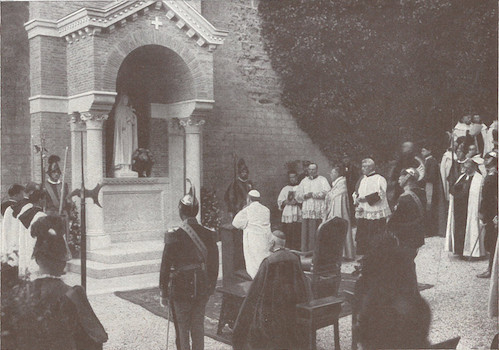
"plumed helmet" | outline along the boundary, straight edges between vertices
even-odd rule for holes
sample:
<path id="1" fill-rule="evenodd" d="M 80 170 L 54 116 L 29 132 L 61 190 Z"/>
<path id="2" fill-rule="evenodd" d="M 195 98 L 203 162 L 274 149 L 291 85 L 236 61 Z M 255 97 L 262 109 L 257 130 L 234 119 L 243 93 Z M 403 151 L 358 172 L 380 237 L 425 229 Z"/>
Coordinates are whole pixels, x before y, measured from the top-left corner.
<path id="1" fill-rule="evenodd" d="M 71 255 L 64 235 L 65 229 L 65 224 L 61 216 L 51 215 L 39 219 L 34 223 L 31 229 L 31 234 L 36 240 L 33 255 L 36 258 L 42 257 L 51 260 L 61 262 L 65 262 L 71 260 Z"/>
<path id="2" fill-rule="evenodd" d="M 241 158 L 238 160 L 237 167 L 238 173 L 240 173 L 244 170 L 247 170 L 245 171 L 249 172 L 249 170 L 243 158 Z"/>
<path id="3" fill-rule="evenodd" d="M 197 215 L 199 211 L 199 203 L 197 198 L 196 197 L 196 192 L 195 188 L 190 179 L 186 179 L 190 186 L 189 190 L 183 197 L 180 201 L 179 204 L 180 209 L 185 213 L 188 214 L 193 217 Z"/>
<path id="4" fill-rule="evenodd" d="M 49 174 L 56 171 L 61 171 L 59 165 L 60 157 L 56 155 L 50 155 L 48 159 L 48 166 L 47 173 Z"/>

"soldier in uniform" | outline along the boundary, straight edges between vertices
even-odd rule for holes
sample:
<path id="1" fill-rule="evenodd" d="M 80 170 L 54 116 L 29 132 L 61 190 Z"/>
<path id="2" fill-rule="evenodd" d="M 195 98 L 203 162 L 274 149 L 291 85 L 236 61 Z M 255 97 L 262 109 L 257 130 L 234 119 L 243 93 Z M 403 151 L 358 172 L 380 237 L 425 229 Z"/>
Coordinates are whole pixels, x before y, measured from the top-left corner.
<path id="1" fill-rule="evenodd" d="M 61 197 L 62 187 L 61 177 L 62 173 L 59 164 L 60 158 L 55 155 L 51 155 L 48 160 L 48 168 L 47 173 L 48 177 L 45 184 L 45 189 L 47 193 L 46 202 L 46 213 L 49 215 L 58 215 Z M 65 183 L 64 186 L 63 201 L 64 201 L 62 209 L 63 209 L 62 215 L 65 217 L 71 206 L 70 202 L 69 191 L 67 183 Z"/>
<path id="2" fill-rule="evenodd" d="M 199 209 L 199 203 L 196 198 L 194 189 L 191 183 L 191 190 L 179 201 L 179 214 L 183 224 L 178 228 L 167 232 L 165 239 L 165 246 L 162 258 L 160 274 L 160 282 L 161 303 L 164 307 L 168 301 L 176 331 L 176 344 L 178 350 L 191 350 L 190 337 L 192 341 L 192 350 L 204 350 L 204 322 L 205 308 L 209 298 L 213 293 L 217 282 L 219 263 L 218 249 L 214 232 L 200 225 L 196 219 Z"/>

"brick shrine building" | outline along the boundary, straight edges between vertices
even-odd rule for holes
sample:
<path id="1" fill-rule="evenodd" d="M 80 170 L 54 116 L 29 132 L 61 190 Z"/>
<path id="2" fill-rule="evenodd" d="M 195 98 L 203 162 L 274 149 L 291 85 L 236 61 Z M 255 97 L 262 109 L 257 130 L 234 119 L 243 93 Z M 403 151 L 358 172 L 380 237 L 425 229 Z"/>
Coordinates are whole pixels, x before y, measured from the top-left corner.
<path id="1" fill-rule="evenodd" d="M 41 181 L 40 158 L 34 148 L 43 138 L 49 153 L 63 156 L 65 147 L 70 146 L 66 178 L 73 189 L 81 186 L 81 145 L 83 149 L 87 188 L 92 188 L 98 183 L 104 184 L 101 196 L 102 209 L 88 201 L 87 220 L 89 276 L 99 278 L 158 271 L 162 247 L 159 243 L 166 228 L 178 223 L 177 204 L 184 190 L 185 177 L 192 179 L 197 188 L 214 188 L 222 208 L 225 189 L 233 179 L 234 155 L 244 158 L 250 170 L 250 177 L 262 194 L 264 204 L 275 209 L 277 195 L 286 181 L 286 162 L 307 159 L 318 162 L 321 174 L 327 172 L 328 161 L 280 102 L 280 83 L 263 48 L 256 0 L 224 1 L 220 0 L 160 1 L 140 1 L 37 2 L 2 3 L 1 63 L 2 75 L 2 195 L 13 182 Z M 113 147 L 113 109 L 120 93 L 127 93 L 138 117 L 138 145 L 151 150 L 156 160 L 151 178 L 114 178 L 111 166 Z M 136 248 L 133 255 L 126 251 L 132 244 Z"/>

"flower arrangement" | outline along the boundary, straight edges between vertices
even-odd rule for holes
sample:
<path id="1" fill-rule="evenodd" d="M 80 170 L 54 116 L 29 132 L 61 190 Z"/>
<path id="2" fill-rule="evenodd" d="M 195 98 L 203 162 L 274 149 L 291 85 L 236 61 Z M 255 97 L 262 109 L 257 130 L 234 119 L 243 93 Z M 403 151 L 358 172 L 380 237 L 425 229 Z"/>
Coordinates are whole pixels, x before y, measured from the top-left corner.
<path id="1" fill-rule="evenodd" d="M 137 172 L 140 177 L 151 177 L 152 167 L 156 163 L 152 153 L 149 149 L 141 148 L 137 148 L 132 155 L 132 170 Z"/>
<path id="2" fill-rule="evenodd" d="M 221 223 L 221 212 L 219 202 L 217 198 L 215 190 L 203 187 L 201 190 L 201 219 L 202 225 L 218 232 L 219 227 Z"/>
<path id="3" fill-rule="evenodd" d="M 79 215 L 78 210 L 75 203 L 73 201 L 71 207 L 69 214 L 69 229 L 67 242 L 72 256 L 74 258 L 79 258 L 80 254 L 81 234 Z"/>

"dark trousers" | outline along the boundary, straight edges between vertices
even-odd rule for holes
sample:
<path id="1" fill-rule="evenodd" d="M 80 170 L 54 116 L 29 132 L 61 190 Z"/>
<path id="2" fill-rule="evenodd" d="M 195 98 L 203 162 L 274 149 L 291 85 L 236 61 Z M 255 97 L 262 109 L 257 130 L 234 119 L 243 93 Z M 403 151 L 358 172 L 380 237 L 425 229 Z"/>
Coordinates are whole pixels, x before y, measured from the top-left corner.
<path id="1" fill-rule="evenodd" d="M 301 246 L 301 230 L 302 226 L 301 222 L 296 222 L 292 223 L 283 223 L 283 232 L 285 233 L 286 239 L 286 248 L 294 250 L 300 250 Z"/>
<path id="2" fill-rule="evenodd" d="M 190 340 L 192 340 L 192 350 L 204 350 L 204 322 L 205 310 L 209 297 L 208 295 L 191 300 L 173 300 L 173 311 L 175 323 L 177 350 L 191 350 L 191 345 Z"/>
<path id="3" fill-rule="evenodd" d="M 485 230 L 484 245 L 486 250 L 489 254 L 489 271 L 492 271 L 492 267 L 495 253 L 495 249 L 498 237 L 498 233 L 493 222 L 491 221 L 486 223 L 485 224 Z"/>
<path id="4" fill-rule="evenodd" d="M 357 255 L 364 255 L 368 253 L 371 247 L 376 240 L 378 238 L 386 232 L 386 219 L 385 218 L 381 219 L 374 220 L 362 219 L 357 219 L 357 232 L 356 236 L 357 248 Z"/>

